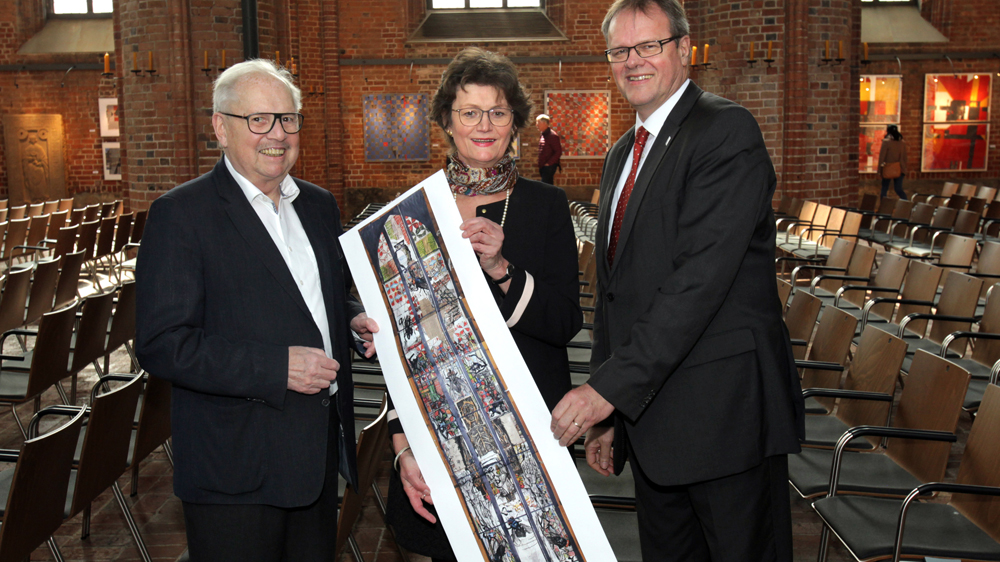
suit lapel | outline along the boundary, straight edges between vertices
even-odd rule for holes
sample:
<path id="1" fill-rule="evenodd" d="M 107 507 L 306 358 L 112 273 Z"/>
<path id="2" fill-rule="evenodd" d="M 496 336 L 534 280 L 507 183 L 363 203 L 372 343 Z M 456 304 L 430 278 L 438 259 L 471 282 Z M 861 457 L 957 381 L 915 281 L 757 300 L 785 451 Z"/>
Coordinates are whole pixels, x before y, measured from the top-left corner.
<path id="1" fill-rule="evenodd" d="M 285 290 L 302 311 L 311 318 L 311 314 L 284 260 L 271 237 L 243 193 L 236 181 L 229 172 L 221 158 L 213 171 L 220 196 L 224 201 L 223 206 L 238 232 L 273 276 L 278 284 Z"/>
<path id="2" fill-rule="evenodd" d="M 616 253 L 621 254 L 628 243 L 635 220 L 644 197 L 650 187 L 653 177 L 657 176 L 663 164 L 668 163 L 667 157 L 674 145 L 682 124 L 703 91 L 692 82 L 688 86 L 660 129 L 636 179 L 622 222 Z M 609 275 L 614 272 L 620 260 L 615 260 L 615 264 L 611 268 Z"/>
<path id="3" fill-rule="evenodd" d="M 609 154 L 606 166 L 606 170 L 602 176 L 601 185 L 601 196 L 599 204 L 599 209 L 596 251 L 600 257 L 599 264 L 599 273 L 606 279 L 609 273 L 607 258 L 608 230 L 610 223 L 611 206 L 618 181 L 623 171 L 629 153 L 634 142 L 634 126 L 618 141 Z"/>

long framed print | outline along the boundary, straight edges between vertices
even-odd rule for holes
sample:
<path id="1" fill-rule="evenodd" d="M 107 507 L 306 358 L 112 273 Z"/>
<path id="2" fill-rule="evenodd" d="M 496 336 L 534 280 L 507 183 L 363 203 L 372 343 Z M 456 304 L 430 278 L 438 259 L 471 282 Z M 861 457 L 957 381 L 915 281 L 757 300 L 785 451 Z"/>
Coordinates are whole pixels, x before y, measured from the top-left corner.
<path id="1" fill-rule="evenodd" d="M 925 74 L 925 90 L 923 114 L 923 121 L 931 123 L 974 121 L 989 121 L 991 98 L 992 72 L 982 73 L 946 74 Z"/>
<path id="2" fill-rule="evenodd" d="M 965 123 L 955 124 L 924 124 L 922 144 L 922 161 L 921 170 L 925 172 L 946 171 L 985 171 L 987 167 L 989 125 L 984 123 Z"/>
<path id="3" fill-rule="evenodd" d="M 900 110 L 902 86 L 902 75 L 862 75 L 860 87 L 860 121 L 862 125 L 880 123 L 891 124 L 900 122 Z"/>
<path id="4" fill-rule="evenodd" d="M 120 130 L 118 112 L 118 100 L 115 98 L 99 98 L 99 115 L 100 133 L 102 137 L 118 137 L 120 134 Z"/>
<path id="5" fill-rule="evenodd" d="M 102 148 L 104 180 L 122 180 L 121 167 L 121 154 L 119 142 L 102 142 Z"/>
<path id="6" fill-rule="evenodd" d="M 381 326 L 374 339 L 385 381 L 412 449 L 432 493 L 435 506 L 459 561 L 548 562 L 607 561 L 615 558 L 570 455 L 553 437 L 549 428 L 550 414 L 491 295 L 470 242 L 461 236 L 461 219 L 442 171 L 402 195 L 340 238 L 366 312 Z"/>
<path id="7" fill-rule="evenodd" d="M 545 113 L 551 117 L 550 126 L 560 136 L 562 149 L 562 159 L 604 158 L 610 147 L 610 92 L 605 90 L 574 90 L 570 91 L 545 91 Z"/>

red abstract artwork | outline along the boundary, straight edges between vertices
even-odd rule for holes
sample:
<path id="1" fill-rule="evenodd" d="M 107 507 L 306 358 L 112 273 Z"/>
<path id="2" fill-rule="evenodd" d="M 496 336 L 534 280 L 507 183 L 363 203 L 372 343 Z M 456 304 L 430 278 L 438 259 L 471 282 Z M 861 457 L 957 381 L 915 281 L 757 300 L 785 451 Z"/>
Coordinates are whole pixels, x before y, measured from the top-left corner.
<path id="1" fill-rule="evenodd" d="M 978 123 L 976 124 L 925 124 L 923 134 L 922 171 L 986 171 L 989 128 L 988 124 Z"/>

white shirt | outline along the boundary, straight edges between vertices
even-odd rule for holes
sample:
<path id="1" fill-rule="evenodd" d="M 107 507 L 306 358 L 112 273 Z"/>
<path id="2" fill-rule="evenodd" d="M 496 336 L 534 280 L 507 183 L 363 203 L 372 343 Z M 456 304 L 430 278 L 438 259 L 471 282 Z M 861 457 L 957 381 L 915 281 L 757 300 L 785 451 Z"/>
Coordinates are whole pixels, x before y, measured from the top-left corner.
<path id="1" fill-rule="evenodd" d="M 225 156 L 225 164 L 266 229 L 284 260 L 321 334 L 326 355 L 332 358 L 332 345 L 327 314 L 315 254 L 292 203 L 299 196 L 300 190 L 290 175 L 286 175 L 279 186 L 280 198 L 276 207 L 272 200 L 243 176 L 237 172 Z M 334 394 L 338 388 L 337 381 L 332 381 L 329 393 Z"/>
<path id="2" fill-rule="evenodd" d="M 690 83 L 690 79 L 687 79 L 670 98 L 659 107 L 643 122 L 636 113 L 635 131 L 641 126 L 647 130 L 649 135 L 644 146 L 636 176 L 640 173 L 654 140 L 659 133 L 667 118 Z M 634 149 L 629 148 L 627 160 L 617 183 L 613 196 L 609 215 L 608 234 L 608 242 L 610 245 L 610 237 L 617 205 L 632 167 Z M 669 137 L 665 144 L 670 142 Z"/>

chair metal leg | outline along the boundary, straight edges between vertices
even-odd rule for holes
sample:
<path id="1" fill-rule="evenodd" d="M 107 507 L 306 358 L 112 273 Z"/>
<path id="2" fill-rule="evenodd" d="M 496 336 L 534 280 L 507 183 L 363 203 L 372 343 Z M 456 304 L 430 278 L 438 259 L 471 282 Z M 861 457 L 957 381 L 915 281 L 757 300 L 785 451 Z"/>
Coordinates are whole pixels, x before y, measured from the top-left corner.
<path id="1" fill-rule="evenodd" d="M 57 393 L 64 404 L 69 405 L 75 404 L 75 393 L 74 391 L 73 402 L 68 394 L 65 391 L 65 390 L 60 382 L 56 382 L 55 386 Z M 71 389 L 71 390 L 75 391 L 75 388 Z M 37 413 L 37 407 L 36 410 Z"/>
<path id="2" fill-rule="evenodd" d="M 11 412 L 16 422 L 16 423 L 20 430 L 24 439 L 28 439 L 27 433 L 17 414 L 15 405 L 11 403 Z"/>
<path id="3" fill-rule="evenodd" d="M 829 535 L 830 531 L 828 526 L 824 523 L 821 533 L 817 562 L 826 562 L 828 551 Z"/>
<path id="4" fill-rule="evenodd" d="M 136 497 L 138 489 L 139 467 L 139 462 L 135 462 L 132 468 L 132 475 L 131 482 L 130 497 Z"/>
<path id="5" fill-rule="evenodd" d="M 380 490 L 379 490 L 377 482 L 373 481 L 372 483 L 372 487 L 377 504 L 381 513 L 384 519 L 387 512 L 387 507 L 384 498 L 383 498 Z"/>
<path id="6" fill-rule="evenodd" d="M 93 506 L 89 505 L 84 508 L 82 513 L 81 534 L 81 540 L 85 540 L 89 537 L 90 531 L 91 507 Z"/>
<path id="7" fill-rule="evenodd" d="M 46 543 L 55 560 L 58 562 L 66 562 L 62 555 L 54 538 L 50 536 Z"/>
<path id="8" fill-rule="evenodd" d="M 361 553 L 360 549 L 352 533 L 348 537 L 348 542 L 351 548 L 353 556 L 354 556 L 357 562 L 365 562 L 365 560 Z"/>
<path id="9" fill-rule="evenodd" d="M 174 461 L 173 456 L 172 447 L 169 440 L 163 443 L 163 448 L 172 467 L 174 467 Z"/>
<path id="10" fill-rule="evenodd" d="M 132 363 L 133 372 L 141 372 L 141 369 L 132 345 L 127 341 L 126 341 L 124 345 L 131 359 Z"/>
<path id="11" fill-rule="evenodd" d="M 116 481 L 112 486 L 113 492 L 126 520 L 127 524 L 141 556 L 144 562 L 151 562 L 151 559 L 141 535 L 128 506 L 119 484 Z"/>

